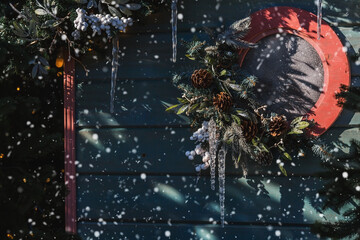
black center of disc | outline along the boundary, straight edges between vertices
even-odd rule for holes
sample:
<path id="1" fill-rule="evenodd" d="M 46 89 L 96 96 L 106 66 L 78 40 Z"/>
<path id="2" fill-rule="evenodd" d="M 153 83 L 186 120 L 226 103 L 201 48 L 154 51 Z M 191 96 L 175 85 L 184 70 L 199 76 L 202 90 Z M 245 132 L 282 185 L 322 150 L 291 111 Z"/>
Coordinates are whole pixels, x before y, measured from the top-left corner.
<path id="1" fill-rule="evenodd" d="M 317 101 L 321 93 L 324 81 L 324 74 L 322 62 L 317 52 L 306 40 L 291 34 L 278 34 L 264 38 L 258 42 L 258 47 L 250 50 L 245 58 L 243 66 L 249 73 L 258 77 L 259 81 L 256 91 L 257 96 L 260 102 L 267 105 L 269 111 L 285 115 L 291 119 L 297 116 L 303 115 L 310 111 Z"/>

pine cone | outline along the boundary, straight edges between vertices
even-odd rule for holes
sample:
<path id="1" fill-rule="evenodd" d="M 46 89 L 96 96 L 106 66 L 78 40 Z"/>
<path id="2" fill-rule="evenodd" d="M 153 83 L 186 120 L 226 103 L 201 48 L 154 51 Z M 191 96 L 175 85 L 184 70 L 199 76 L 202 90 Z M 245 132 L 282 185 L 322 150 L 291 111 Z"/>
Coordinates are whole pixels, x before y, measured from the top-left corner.
<path id="1" fill-rule="evenodd" d="M 259 152 L 255 157 L 255 161 L 259 164 L 264 166 L 268 166 L 272 163 L 273 157 L 271 152 L 263 151 L 261 152 Z"/>
<path id="2" fill-rule="evenodd" d="M 248 142 L 252 140 L 254 138 L 258 131 L 258 125 L 251 121 L 243 120 L 241 122 L 241 129 L 243 133 L 243 135 Z"/>
<path id="3" fill-rule="evenodd" d="M 220 92 L 220 93 L 215 96 L 214 96 L 213 100 L 213 104 L 216 108 L 217 110 L 221 110 L 225 112 L 229 111 L 233 104 L 233 102 L 231 96 L 224 92 Z"/>
<path id="4" fill-rule="evenodd" d="M 278 116 L 272 117 L 270 122 L 269 125 L 269 131 L 271 136 L 276 137 L 281 135 L 285 133 L 288 128 L 288 124 L 286 119 L 285 116 L 281 115 L 283 116 Z"/>
<path id="5" fill-rule="evenodd" d="M 192 83 L 195 88 L 209 88 L 213 82 L 213 78 L 212 74 L 205 69 L 200 69 L 194 71 L 191 77 Z"/>

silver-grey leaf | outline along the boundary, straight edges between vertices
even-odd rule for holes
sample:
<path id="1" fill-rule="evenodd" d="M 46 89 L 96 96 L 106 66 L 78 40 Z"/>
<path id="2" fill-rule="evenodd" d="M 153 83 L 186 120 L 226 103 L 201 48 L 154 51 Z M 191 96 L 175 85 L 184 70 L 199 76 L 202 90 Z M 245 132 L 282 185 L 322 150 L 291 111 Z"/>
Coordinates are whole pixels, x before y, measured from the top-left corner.
<path id="1" fill-rule="evenodd" d="M 28 34 L 22 30 L 20 29 L 14 28 L 13 31 L 16 35 L 22 38 L 24 38 L 28 37 Z"/>
<path id="2" fill-rule="evenodd" d="M 31 19 L 29 27 L 29 32 L 31 36 L 36 36 L 36 31 L 37 33 L 36 28 L 36 23 L 33 19 L 32 21 Z"/>
<path id="3" fill-rule="evenodd" d="M 49 66 L 49 62 L 43 57 L 39 56 L 39 59 L 42 65 L 43 64 L 45 66 Z"/>
<path id="4" fill-rule="evenodd" d="M 44 75 L 48 74 L 47 70 L 41 65 L 37 65 L 39 66 L 39 74 Z"/>
<path id="5" fill-rule="evenodd" d="M 103 9 L 100 1 L 98 4 L 98 9 L 99 13 L 102 13 L 103 11 Z"/>
<path id="6" fill-rule="evenodd" d="M 246 112 L 245 111 L 237 110 L 237 114 L 240 116 L 251 120 L 251 116 Z"/>
<path id="7" fill-rule="evenodd" d="M 35 78 L 37 74 L 39 65 L 37 64 L 33 66 L 35 67 L 32 68 L 32 78 Z"/>
<path id="8" fill-rule="evenodd" d="M 47 0 L 47 7 L 50 8 L 52 3 L 52 1 L 51 0 Z"/>
<path id="9" fill-rule="evenodd" d="M 122 17 L 122 15 L 116 8 L 109 5 L 108 4 L 108 9 L 109 11 L 112 15 L 117 16 L 120 18 Z"/>
<path id="10" fill-rule="evenodd" d="M 129 10 L 131 10 L 135 11 L 140 9 L 141 8 L 141 4 L 133 3 L 129 3 L 125 5 Z"/>
<path id="11" fill-rule="evenodd" d="M 24 28 L 16 21 L 13 22 L 14 29 L 20 31 L 24 31 Z"/>
<path id="12" fill-rule="evenodd" d="M 58 6 L 54 6 L 56 7 L 52 7 L 52 13 L 55 15 L 57 15 L 58 11 Z"/>
<path id="13" fill-rule="evenodd" d="M 93 7 L 94 5 L 94 4 L 93 0 L 89 0 L 89 1 L 87 5 L 87 9 L 89 9 Z"/>
<path id="14" fill-rule="evenodd" d="M 57 21 L 55 20 L 48 20 L 44 22 L 41 27 L 44 28 L 50 27 L 54 27 L 55 23 L 57 23 Z"/>
<path id="15" fill-rule="evenodd" d="M 128 16 L 132 15 L 131 9 L 130 11 L 128 8 L 121 5 L 119 5 L 119 8 L 121 12 Z"/>
<path id="16" fill-rule="evenodd" d="M 243 87 L 242 89 L 241 85 L 229 83 L 226 84 L 232 89 L 239 92 L 243 91 Z"/>
<path id="17" fill-rule="evenodd" d="M 43 9 L 39 8 L 35 10 L 35 14 L 40 15 L 47 15 L 47 12 Z"/>
<path id="18" fill-rule="evenodd" d="M 49 8 L 51 4 L 50 0 L 44 0 L 43 2 L 44 6 L 47 6 L 45 7 Z"/>

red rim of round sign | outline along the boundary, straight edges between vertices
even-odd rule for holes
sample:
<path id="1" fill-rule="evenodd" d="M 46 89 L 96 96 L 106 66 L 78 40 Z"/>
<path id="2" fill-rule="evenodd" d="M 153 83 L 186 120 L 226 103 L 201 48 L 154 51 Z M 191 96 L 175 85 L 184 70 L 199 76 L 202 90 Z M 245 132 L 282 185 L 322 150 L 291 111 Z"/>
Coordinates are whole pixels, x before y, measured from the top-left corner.
<path id="1" fill-rule="evenodd" d="M 289 7 L 272 7 L 255 12 L 251 16 L 251 28 L 244 40 L 255 43 L 267 36 L 285 32 L 296 35 L 302 38 L 312 45 L 317 52 L 321 59 L 324 71 L 324 79 L 323 90 L 317 102 L 306 116 L 308 120 L 314 120 L 315 126 L 311 128 L 309 133 L 314 136 L 318 136 L 324 133 L 335 121 L 341 113 L 342 108 L 338 106 L 334 94 L 340 91 L 339 89 L 342 84 L 346 85 L 350 85 L 350 72 L 349 63 L 342 44 L 337 35 L 329 25 L 323 19 L 321 26 L 321 39 L 317 40 L 317 17 L 313 14 L 307 11 L 301 9 Z M 239 52 L 240 58 L 240 67 L 243 63 L 246 55 L 249 49 L 244 49 Z"/>

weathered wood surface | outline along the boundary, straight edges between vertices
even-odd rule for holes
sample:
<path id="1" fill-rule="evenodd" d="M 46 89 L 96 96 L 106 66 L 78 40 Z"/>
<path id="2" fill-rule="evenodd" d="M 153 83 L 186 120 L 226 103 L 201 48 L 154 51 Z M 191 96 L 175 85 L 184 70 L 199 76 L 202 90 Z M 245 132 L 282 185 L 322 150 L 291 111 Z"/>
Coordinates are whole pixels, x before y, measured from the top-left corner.
<path id="1" fill-rule="evenodd" d="M 172 76 L 172 73 L 192 69 L 194 65 L 193 61 L 189 60 L 185 57 L 185 48 L 179 44 L 178 62 L 175 64 L 171 62 L 172 53 L 171 46 L 171 38 L 170 33 L 150 33 L 148 34 L 120 35 L 120 47 L 123 56 L 120 57 L 119 76 L 122 79 L 149 79 L 168 78 Z M 81 66 L 77 65 L 77 75 L 80 80 L 87 80 L 110 79 L 110 65 L 105 65 L 106 61 L 103 54 L 110 53 L 110 48 L 103 52 L 90 54 L 81 59 L 91 71 L 88 77 L 85 77 L 85 73 Z M 347 34 L 348 40 L 348 56 L 355 54 L 351 51 L 360 49 L 360 31 L 350 30 L 354 28 L 346 28 L 347 31 L 342 32 L 340 27 L 339 33 Z M 190 41 L 195 35 L 201 40 L 208 40 L 208 36 L 203 33 L 180 32 L 178 35 L 179 40 Z M 360 76 L 360 66 L 355 63 L 354 59 L 350 58 L 350 62 L 353 76 Z M 345 45 L 347 41 L 343 39 Z M 107 54 L 109 57 L 111 54 Z"/>
<path id="2" fill-rule="evenodd" d="M 179 21 L 179 30 L 182 31 L 188 30 L 192 27 L 201 28 L 203 25 L 212 26 L 223 23 L 229 24 L 235 20 L 249 15 L 253 12 L 266 8 L 277 6 L 286 6 L 300 8 L 316 14 L 317 8 L 313 0 L 305 0 L 301 1 L 295 0 L 234 0 L 227 1 L 207 0 L 206 2 L 202 1 L 185 0 L 181 2 L 181 8 L 179 8 L 179 12 L 183 14 L 184 19 Z M 357 25 L 360 21 L 360 6 L 358 0 L 329 0 L 323 3 L 323 18 L 331 24 L 343 26 L 348 26 Z M 156 14 L 155 14 L 146 19 L 149 23 L 155 22 L 155 25 L 142 24 L 140 23 L 128 30 L 131 33 L 158 32 L 170 32 L 170 27 L 169 20 L 170 14 L 169 10 Z"/>
<path id="3" fill-rule="evenodd" d="M 80 84 L 78 91 L 77 112 L 79 125 L 119 125 L 123 126 L 130 122 L 132 125 L 177 124 L 185 124 L 184 119 L 165 113 L 161 107 L 163 103 L 173 103 L 178 92 L 172 86 L 170 82 L 171 74 L 173 72 L 186 69 L 185 64 L 192 64 L 191 60 L 185 60 L 180 63 L 175 65 L 170 62 L 171 53 L 169 36 L 166 34 L 155 35 L 149 34 L 145 36 L 125 36 L 122 42 L 123 46 L 127 46 L 120 67 L 120 71 L 119 75 L 116 106 L 116 115 L 109 115 L 109 91 L 110 67 L 105 64 L 106 60 L 100 56 L 97 61 L 92 61 L 95 55 L 90 55 L 84 61 L 88 63 L 91 70 L 89 77 L 85 77 L 81 74 L 82 70 L 78 68 L 78 84 Z M 359 125 L 359 114 L 345 112 L 335 124 L 343 126 L 347 124 Z M 358 66 L 353 62 L 352 72 L 354 76 L 352 81 L 354 85 L 359 85 L 358 77 L 355 77 Z M 185 39 L 190 40 L 193 34 L 191 33 L 186 33 Z M 184 55 L 184 49 L 180 47 L 180 56 Z M 140 54 L 138 51 L 141 45 Z"/>
<path id="4" fill-rule="evenodd" d="M 79 64 L 77 68 L 77 134 L 78 210 L 78 230 L 83 239 L 167 239 L 165 231 L 170 230 L 172 239 L 268 239 L 316 239 L 309 231 L 308 224 L 316 220 L 322 220 L 321 214 L 314 207 L 319 206 L 315 191 L 323 185 L 312 175 L 322 170 L 319 159 L 307 153 L 305 158 L 294 159 L 295 167 L 288 166 L 287 171 L 293 176 L 289 178 L 282 176 L 276 166 L 263 170 L 251 168 L 248 181 L 238 175 L 238 171 L 228 162 L 227 171 L 230 175 L 227 179 L 226 211 L 229 224 L 224 228 L 210 223 L 219 220 L 218 195 L 210 190 L 208 172 L 196 183 L 197 178 L 191 161 L 186 159 L 184 152 L 194 146 L 188 139 L 191 133 L 186 119 L 165 112 L 163 104 L 174 103 L 179 93 L 170 83 L 172 73 L 196 68 L 194 63 L 184 57 L 184 48 L 179 45 L 178 62 L 174 65 L 171 60 L 170 12 L 162 11 L 137 24 L 121 37 L 120 43 L 123 55 L 120 59 L 118 87 L 116 94 L 115 114 L 109 114 L 110 66 L 105 63 L 106 48 L 100 53 L 93 52 L 82 59 L 91 72 L 87 78 Z M 292 6 L 316 13 L 315 0 L 275 0 L 263 1 L 235 0 L 218 2 L 214 0 L 183 0 L 179 11 L 185 18 L 178 21 L 179 39 L 191 40 L 194 35 L 207 41 L 201 26 L 216 28 L 230 25 L 233 21 L 247 16 L 252 12 L 272 6 Z M 324 18 L 332 25 L 347 49 L 349 58 L 360 46 L 360 5 L 358 0 L 328 0 L 324 5 Z M 334 125 L 322 138 L 329 142 L 334 141 L 336 149 L 347 151 L 350 139 L 359 137 L 360 114 L 344 111 Z M 351 58 L 352 85 L 360 86 L 360 64 Z M 334 220 L 336 213 L 329 211 L 324 214 L 330 220 Z M 274 236 L 276 229 L 281 231 L 281 237 Z M 95 237 L 95 231 L 100 233 L 100 237 Z"/>
<path id="5" fill-rule="evenodd" d="M 77 92 L 77 125 L 85 127 L 120 126 L 124 127 L 139 126 L 166 126 L 172 126 L 182 124 L 187 126 L 189 123 L 185 116 L 179 116 L 164 111 L 167 105 L 177 103 L 176 97 L 180 96 L 180 92 L 172 85 L 171 80 L 161 79 L 145 80 L 126 80 L 120 79 L 118 80 L 115 103 L 115 113 L 111 115 L 109 111 L 110 87 L 110 80 L 103 80 L 98 79 L 91 81 L 79 81 L 80 87 Z M 334 124 L 335 126 L 360 125 L 360 113 L 355 113 L 345 110 Z M 353 82 L 357 83 L 356 77 Z"/>
<path id="6" fill-rule="evenodd" d="M 77 168 L 77 172 L 84 174 L 95 173 L 116 174 L 118 175 L 130 173 L 135 174 L 145 173 L 156 174 L 191 174 L 196 175 L 193 163 L 201 163 L 200 157 L 193 161 L 188 160 L 185 155 L 185 151 L 192 150 L 195 146 L 193 142 L 188 140 L 192 130 L 186 128 L 110 128 L 108 129 L 83 129 L 78 132 L 77 139 L 77 156 L 80 161 Z M 289 174 L 303 175 L 308 176 L 315 173 L 323 171 L 320 160 L 308 150 L 306 157 L 294 158 L 293 162 L 296 166 L 291 166 L 290 162 L 286 162 L 286 168 Z M 346 152 L 349 145 L 349 140 L 358 137 L 360 133 L 358 128 L 334 128 L 325 133 L 323 139 L 333 148 L 337 148 Z M 269 168 L 263 169 L 254 163 L 250 165 L 250 174 L 279 175 L 279 170 L 276 164 Z M 241 176 L 241 170 L 234 168 L 233 164 L 230 160 L 228 163 L 227 173 Z"/>
<path id="7" fill-rule="evenodd" d="M 127 240 L 138 239 L 140 240 L 155 239 L 193 240 L 198 239 L 211 240 L 230 239 L 251 240 L 262 239 L 268 239 L 268 235 L 273 239 L 285 240 L 294 239 L 303 240 L 318 239 L 310 233 L 308 227 L 302 227 L 272 226 L 227 226 L 226 228 L 222 228 L 219 226 L 208 224 L 204 225 L 200 224 L 174 224 L 171 220 L 167 223 L 148 224 L 136 223 L 138 224 L 120 223 L 117 224 L 111 223 L 102 224 L 81 222 L 78 224 L 80 236 L 85 240 L 89 240 L 96 239 L 94 235 L 98 233 L 100 234 L 100 239 L 122 239 Z M 280 237 L 278 235 L 280 231 Z"/>
<path id="8" fill-rule="evenodd" d="M 78 180 L 78 204 L 77 218 L 88 221 L 97 221 L 100 217 L 106 221 L 114 220 L 119 221 L 123 220 L 128 221 L 134 220 L 142 222 L 163 221 L 170 219 L 174 221 L 206 222 L 211 223 L 219 220 L 219 206 L 217 192 L 210 190 L 210 177 L 203 177 L 198 180 L 192 176 L 146 176 L 138 174 L 133 176 L 103 176 L 99 175 L 87 176 L 79 175 Z M 260 222 L 275 224 L 279 222 L 286 223 L 301 224 L 312 223 L 317 220 L 324 220 L 333 221 L 341 216 L 330 210 L 322 213 L 323 217 L 313 206 L 320 206 L 320 199 L 316 198 L 316 191 L 322 187 L 322 182 L 312 177 L 251 177 L 247 179 L 236 177 L 227 177 L 225 206 L 227 222 L 235 224 Z"/>

